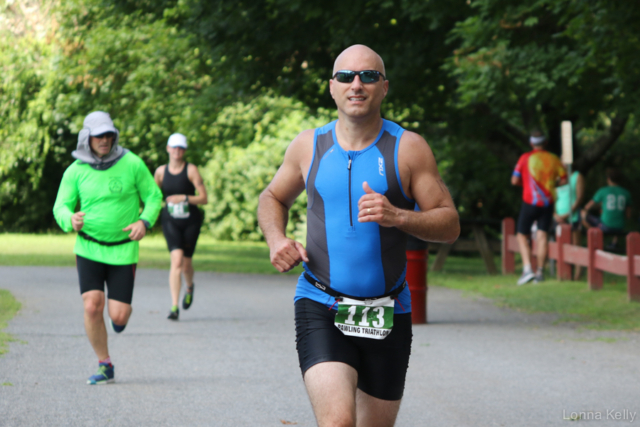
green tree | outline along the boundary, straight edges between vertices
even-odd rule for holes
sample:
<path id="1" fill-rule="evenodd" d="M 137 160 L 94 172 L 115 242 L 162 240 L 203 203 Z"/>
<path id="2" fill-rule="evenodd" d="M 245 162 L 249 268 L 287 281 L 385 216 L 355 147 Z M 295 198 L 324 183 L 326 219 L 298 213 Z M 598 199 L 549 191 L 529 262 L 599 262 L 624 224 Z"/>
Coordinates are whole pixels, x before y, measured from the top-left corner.
<path id="1" fill-rule="evenodd" d="M 31 231 L 54 227 L 51 209 L 63 171 L 72 162 L 71 151 L 75 148 L 84 117 L 91 111 L 102 110 L 110 113 L 121 132 L 120 143 L 142 157 L 153 171 L 170 133 L 183 132 L 190 140 L 190 159 L 199 163 L 211 150 L 208 124 L 213 122 L 226 97 L 231 97 L 228 88 L 217 75 L 210 59 L 201 53 L 193 38 L 160 20 L 153 20 L 139 13 L 120 16 L 91 2 L 71 1 L 58 6 L 49 30 L 44 34 L 4 32 L 0 42 L 0 68 L 3 72 L 0 93 L 1 108 L 5 110 L 0 118 L 0 220 L 1 229 Z"/>
<path id="2" fill-rule="evenodd" d="M 261 96 L 248 103 L 237 103 L 225 108 L 220 114 L 212 127 L 219 130 L 214 137 L 216 146 L 225 148 L 216 150 L 211 159 L 201 171 L 209 194 L 209 202 L 205 207 L 205 226 L 215 238 L 223 240 L 261 240 L 263 235 L 259 229 L 256 215 L 259 195 L 272 179 L 281 163 L 286 149 L 297 134 L 303 130 L 321 126 L 332 120 L 332 113 L 321 109 L 312 114 L 310 110 L 298 101 L 283 97 Z M 291 234 L 305 226 L 306 193 L 302 193 L 292 207 L 287 232 Z"/>
<path id="3" fill-rule="evenodd" d="M 475 13 L 456 26 L 450 37 L 451 43 L 460 43 L 445 66 L 457 81 L 455 104 L 471 118 L 481 119 L 483 124 L 465 128 L 479 138 L 496 154 L 512 164 L 526 144 L 526 134 L 533 127 L 541 128 L 548 133 L 551 150 L 560 152 L 560 122 L 571 119 L 577 136 L 584 129 L 599 129 L 597 138 L 577 139 L 575 150 L 577 154 L 576 167 L 587 172 L 616 141 L 623 132 L 630 115 L 637 111 L 639 60 L 632 52 L 640 47 L 640 29 L 637 25 L 640 13 L 632 2 L 614 1 L 529 0 L 515 3 L 503 0 L 478 0 L 471 3 Z"/>

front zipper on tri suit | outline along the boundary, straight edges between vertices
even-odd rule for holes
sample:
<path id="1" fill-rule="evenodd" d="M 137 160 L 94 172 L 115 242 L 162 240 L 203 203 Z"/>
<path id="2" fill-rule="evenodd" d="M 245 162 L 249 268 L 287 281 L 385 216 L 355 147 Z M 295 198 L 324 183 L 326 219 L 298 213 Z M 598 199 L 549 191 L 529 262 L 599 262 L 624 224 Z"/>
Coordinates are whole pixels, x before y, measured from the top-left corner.
<path id="1" fill-rule="evenodd" d="M 349 212 L 350 226 L 353 227 L 352 209 L 351 190 L 351 169 L 352 161 L 351 156 L 352 155 L 348 154 L 348 171 L 349 176 L 348 183 L 349 206 Z"/>

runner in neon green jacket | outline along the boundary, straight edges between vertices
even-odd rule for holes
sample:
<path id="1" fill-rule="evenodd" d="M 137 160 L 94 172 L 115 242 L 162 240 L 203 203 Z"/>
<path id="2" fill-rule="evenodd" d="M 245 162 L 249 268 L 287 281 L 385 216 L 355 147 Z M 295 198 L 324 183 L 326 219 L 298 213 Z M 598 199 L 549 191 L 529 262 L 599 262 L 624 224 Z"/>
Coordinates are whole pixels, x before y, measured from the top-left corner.
<path id="1" fill-rule="evenodd" d="M 76 230 L 78 234 L 74 250 L 84 308 L 84 322 L 88 338 L 98 358 L 99 366 L 98 372 L 87 380 L 88 385 L 114 382 L 114 368 L 108 352 L 107 335 L 103 314 L 106 298 L 112 327 L 116 333 L 122 332 L 126 326 L 132 311 L 131 305 L 135 275 L 139 254 L 139 241 L 145 236 L 146 230 L 154 224 L 161 208 L 162 194 L 147 167 L 138 156 L 119 146 L 119 134 L 108 113 L 97 111 L 88 115 L 78 136 L 78 147 L 72 154 L 77 160 L 66 170 L 61 183 L 53 210 L 56 221 L 65 232 Z M 144 210 L 140 213 L 140 200 L 144 203 Z M 109 295 L 105 298 L 105 281 Z M 79 202 L 80 211 L 74 212 Z"/>
<path id="2" fill-rule="evenodd" d="M 105 242 L 117 242 L 129 238 L 129 232 L 123 229 L 139 220 L 146 221 L 148 228 L 155 223 L 161 208 L 162 194 L 147 167 L 140 158 L 131 152 L 127 152 L 112 166 L 105 170 L 96 170 L 89 164 L 77 159 L 66 171 L 62 179 L 54 207 L 54 215 L 61 228 L 67 233 L 73 230 L 71 219 L 78 201 L 80 201 L 80 211 L 84 213 L 84 225 L 81 230 L 94 239 Z M 134 264 L 138 262 L 138 242 L 132 239 L 129 243 L 113 246 L 105 246 L 78 236 L 73 253 L 95 261 L 116 265 Z M 139 214 L 139 199 L 144 202 L 144 210 Z"/>

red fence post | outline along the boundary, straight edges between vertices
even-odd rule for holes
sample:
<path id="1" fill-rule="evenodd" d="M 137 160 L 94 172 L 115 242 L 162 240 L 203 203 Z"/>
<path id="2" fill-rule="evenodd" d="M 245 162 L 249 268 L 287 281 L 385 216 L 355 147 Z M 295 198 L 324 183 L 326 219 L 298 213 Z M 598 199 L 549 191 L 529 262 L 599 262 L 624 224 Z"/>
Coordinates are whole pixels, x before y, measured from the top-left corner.
<path id="1" fill-rule="evenodd" d="M 588 265 L 588 282 L 590 290 L 597 290 L 602 288 L 603 280 L 603 272 L 596 269 L 595 264 L 596 250 L 603 250 L 603 231 L 596 227 L 588 229 L 588 250 L 589 254 Z"/>
<path id="2" fill-rule="evenodd" d="M 513 274 L 515 271 L 515 254 L 509 250 L 509 244 L 508 246 L 509 236 L 516 234 L 515 233 L 515 222 L 513 218 L 505 218 L 502 222 L 502 242 L 501 246 L 502 258 L 502 274 Z"/>
<path id="3" fill-rule="evenodd" d="M 564 253 L 563 244 L 571 244 L 571 226 L 568 224 L 560 224 L 556 229 L 556 238 L 558 254 L 557 265 L 557 280 L 571 280 L 571 264 L 564 262 Z"/>
<path id="4" fill-rule="evenodd" d="M 627 258 L 628 262 L 627 277 L 627 285 L 628 297 L 630 301 L 635 301 L 640 302 L 640 276 L 639 278 L 640 272 L 635 269 L 635 256 L 640 254 L 640 233 L 636 232 L 628 233 L 626 244 L 627 244 Z"/>
<path id="5" fill-rule="evenodd" d="M 406 250 L 407 262 L 407 267 L 406 278 L 411 294 L 411 310 L 412 324 L 422 324 L 427 323 L 427 316 L 426 311 L 427 303 L 426 299 L 427 295 L 427 276 L 428 254 L 427 248 L 419 250 Z"/>

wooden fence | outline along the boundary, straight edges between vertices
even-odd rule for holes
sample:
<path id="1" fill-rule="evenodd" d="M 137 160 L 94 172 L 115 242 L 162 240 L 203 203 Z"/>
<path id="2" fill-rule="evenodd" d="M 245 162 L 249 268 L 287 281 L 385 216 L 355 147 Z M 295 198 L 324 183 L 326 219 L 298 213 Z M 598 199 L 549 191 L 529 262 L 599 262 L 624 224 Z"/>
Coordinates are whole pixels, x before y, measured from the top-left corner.
<path id="1" fill-rule="evenodd" d="M 616 255 L 603 250 L 603 232 L 598 228 L 592 228 L 588 230 L 588 243 L 587 247 L 576 246 L 571 244 L 571 227 L 567 223 L 556 227 L 556 242 L 549 242 L 548 257 L 557 261 L 557 280 L 571 280 L 571 264 L 587 267 L 589 289 L 594 290 L 601 289 L 603 284 L 603 272 L 608 272 L 616 275 L 627 276 L 627 291 L 629 300 L 640 302 L 640 233 L 636 232 L 629 233 L 626 238 L 626 256 Z M 502 223 L 502 274 L 511 274 L 515 272 L 515 253 L 520 251 L 515 232 L 515 222 L 513 218 L 505 218 Z M 536 266 L 536 241 L 532 239 L 532 254 L 531 261 L 533 270 Z"/>

